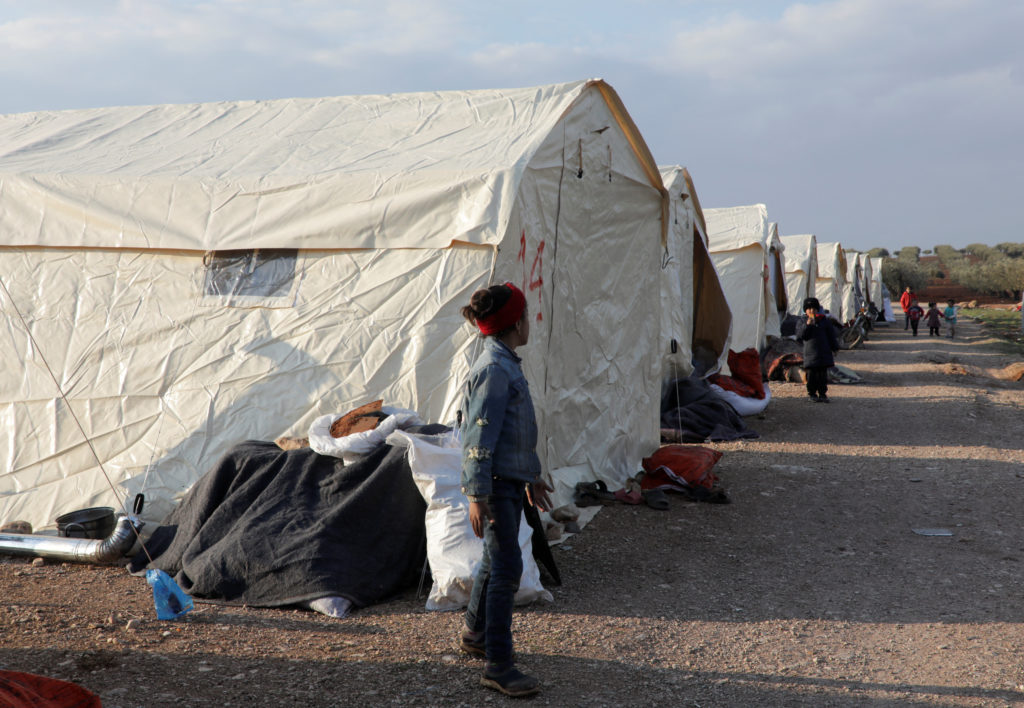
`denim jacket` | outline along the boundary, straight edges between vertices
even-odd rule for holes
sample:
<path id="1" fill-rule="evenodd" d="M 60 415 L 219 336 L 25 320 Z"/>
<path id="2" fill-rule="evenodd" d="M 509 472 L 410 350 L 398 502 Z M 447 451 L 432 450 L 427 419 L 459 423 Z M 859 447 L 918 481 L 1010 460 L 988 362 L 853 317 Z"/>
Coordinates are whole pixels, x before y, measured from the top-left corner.
<path id="1" fill-rule="evenodd" d="M 461 431 L 462 443 L 462 491 L 472 500 L 491 494 L 493 477 L 522 482 L 534 482 L 540 477 L 540 464 L 536 449 L 538 435 L 534 409 L 526 380 L 520 365 L 521 359 L 506 345 L 493 337 L 486 337 L 482 351 L 473 366 L 469 376 Z"/>

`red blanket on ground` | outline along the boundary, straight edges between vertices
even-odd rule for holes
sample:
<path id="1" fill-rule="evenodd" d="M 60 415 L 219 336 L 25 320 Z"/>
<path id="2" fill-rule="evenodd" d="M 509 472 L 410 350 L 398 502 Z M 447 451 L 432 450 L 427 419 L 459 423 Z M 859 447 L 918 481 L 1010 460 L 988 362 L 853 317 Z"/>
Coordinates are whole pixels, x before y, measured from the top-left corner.
<path id="1" fill-rule="evenodd" d="M 662 446 L 649 457 L 643 458 L 642 465 L 646 473 L 642 476 L 641 485 L 643 489 L 677 489 L 692 486 L 714 487 L 718 479 L 711 470 L 723 455 L 720 451 L 705 447 L 669 444 Z"/>
<path id="2" fill-rule="evenodd" d="M 763 399 L 765 395 L 763 383 L 760 358 L 756 349 L 750 348 L 738 353 L 730 350 L 728 354 L 728 365 L 733 375 L 729 376 L 718 374 L 711 375 L 708 380 L 723 389 L 735 392 L 739 395 L 749 398 Z"/>
<path id="3" fill-rule="evenodd" d="M 101 702 L 98 696 L 76 684 L 60 680 L 22 672 L 0 670 L 0 706 L 7 708 L 101 708 Z"/>

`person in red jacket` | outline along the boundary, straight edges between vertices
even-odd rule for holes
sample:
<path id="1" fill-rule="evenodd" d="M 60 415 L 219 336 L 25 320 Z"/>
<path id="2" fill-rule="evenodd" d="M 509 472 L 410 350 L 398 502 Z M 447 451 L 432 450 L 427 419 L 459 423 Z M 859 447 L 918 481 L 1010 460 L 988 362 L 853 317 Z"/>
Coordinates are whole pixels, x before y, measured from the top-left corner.
<path id="1" fill-rule="evenodd" d="M 908 312 L 912 302 L 916 301 L 916 296 L 912 291 L 911 287 L 907 286 L 904 292 L 900 297 L 900 303 L 905 315 L 905 330 L 909 329 L 910 319 Z"/>

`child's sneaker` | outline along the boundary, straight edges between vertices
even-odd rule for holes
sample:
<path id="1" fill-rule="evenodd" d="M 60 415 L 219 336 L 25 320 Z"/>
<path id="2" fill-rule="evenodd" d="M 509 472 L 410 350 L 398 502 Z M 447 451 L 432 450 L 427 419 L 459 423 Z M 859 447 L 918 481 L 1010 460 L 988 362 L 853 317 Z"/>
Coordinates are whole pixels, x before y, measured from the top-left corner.
<path id="1" fill-rule="evenodd" d="M 493 672 L 488 666 L 480 680 L 482 686 L 494 689 L 506 695 L 513 697 L 521 697 L 535 694 L 540 691 L 539 680 L 534 677 L 524 674 L 515 667 L 511 666 L 500 672 Z"/>

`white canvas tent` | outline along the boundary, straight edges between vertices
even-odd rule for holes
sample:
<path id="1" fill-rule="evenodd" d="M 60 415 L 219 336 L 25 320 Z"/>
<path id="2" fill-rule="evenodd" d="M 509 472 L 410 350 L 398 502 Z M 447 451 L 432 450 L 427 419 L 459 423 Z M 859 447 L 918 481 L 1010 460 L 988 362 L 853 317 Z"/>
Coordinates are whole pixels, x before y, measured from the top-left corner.
<path id="1" fill-rule="evenodd" d="M 850 321 L 855 317 L 865 303 L 863 292 L 863 267 L 862 262 L 863 254 L 848 249 L 845 253 L 847 266 L 846 271 L 847 276 L 843 288 L 843 310 L 845 321 Z"/>
<path id="2" fill-rule="evenodd" d="M 817 262 L 816 247 L 816 237 L 812 235 L 797 235 L 793 236 L 781 236 L 780 239 L 784 246 L 785 279 L 790 314 L 801 315 L 804 300 L 809 297 L 816 297 Z"/>
<path id="3" fill-rule="evenodd" d="M 776 257 L 777 251 L 772 248 L 766 207 L 762 204 L 746 206 L 708 209 L 704 210 L 708 233 L 708 248 L 726 296 L 733 320 L 729 349 L 739 352 L 749 348 L 763 350 L 767 336 L 780 336 L 780 324 L 775 297 L 770 288 L 771 259 Z"/>
<path id="4" fill-rule="evenodd" d="M 842 322 L 849 318 L 843 307 L 843 291 L 846 281 L 847 264 L 845 254 L 839 242 L 816 243 L 817 271 L 814 288 L 815 294 L 824 309 L 829 311 L 837 321 Z"/>
<path id="5" fill-rule="evenodd" d="M 79 110 L 0 116 L 0 274 L 12 296 L 0 299 L 4 325 L 0 348 L 8 365 L 1 380 L 0 519 L 20 518 L 51 529 L 57 513 L 147 494 L 147 518 L 159 520 L 190 485 L 236 442 L 305 433 L 311 420 L 380 398 L 433 422 L 452 422 L 479 339 L 458 313 L 475 288 L 509 279 L 525 288 L 533 321 L 531 343 L 521 351 L 539 417 L 541 460 L 564 504 L 578 479 L 624 480 L 658 444 L 660 298 L 658 276 L 668 204 L 655 161 L 612 87 L 597 79 L 534 88 Z M 86 430 L 88 445 L 45 368 L 50 367 Z M 119 490 L 110 491 L 89 446 Z M 33 347 L 17 313 L 23 314 L 39 348 Z"/>
<path id="6" fill-rule="evenodd" d="M 883 258 L 879 257 L 870 258 L 872 268 L 869 295 L 870 299 L 875 302 L 881 307 L 882 295 L 882 268 Z"/>
<path id="7" fill-rule="evenodd" d="M 891 322 L 896 321 L 892 308 L 888 293 L 882 282 L 883 258 L 881 257 L 870 258 L 871 267 L 870 300 L 875 303 L 882 315 L 884 321 Z"/>
<path id="8" fill-rule="evenodd" d="M 859 263 L 861 267 L 861 289 L 863 300 L 863 304 L 866 308 L 871 297 L 870 293 L 871 283 L 873 276 L 873 269 L 870 258 L 867 253 L 861 252 L 859 255 Z M 878 303 L 875 303 L 877 308 Z"/>
<path id="9" fill-rule="evenodd" d="M 780 321 L 785 318 L 788 308 L 788 297 L 785 282 L 784 247 L 781 242 L 777 222 L 770 222 L 769 227 L 769 234 L 768 238 L 769 248 L 769 288 L 775 301 L 775 305 Z"/>
<path id="10" fill-rule="evenodd" d="M 707 250 L 704 216 L 688 170 L 680 166 L 661 166 L 661 175 L 670 200 L 669 229 L 661 267 L 663 301 L 661 350 L 665 357 L 664 376 L 665 381 L 687 376 L 693 371 L 695 354 L 701 359 L 697 365 L 704 375 L 714 373 L 726 362 L 732 317 L 716 271 Z"/>

